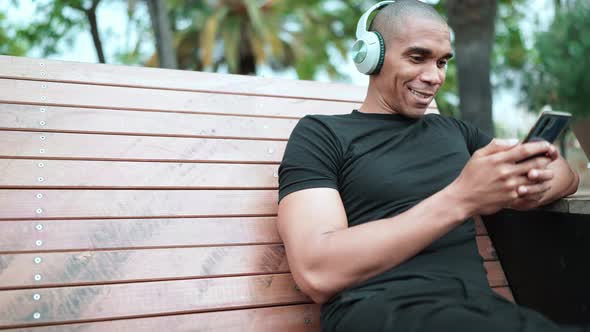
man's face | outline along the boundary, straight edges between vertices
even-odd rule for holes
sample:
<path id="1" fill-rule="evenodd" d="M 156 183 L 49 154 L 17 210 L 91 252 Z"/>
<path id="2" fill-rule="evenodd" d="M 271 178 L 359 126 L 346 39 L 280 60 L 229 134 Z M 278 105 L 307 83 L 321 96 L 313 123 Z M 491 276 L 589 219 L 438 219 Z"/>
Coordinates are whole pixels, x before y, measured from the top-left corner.
<path id="1" fill-rule="evenodd" d="M 409 20 L 401 24 L 403 31 L 397 31 L 386 53 L 383 67 L 379 74 L 375 77 L 378 90 L 389 107 L 395 112 L 414 118 L 422 116 L 446 78 L 446 67 L 448 60 L 452 57 L 449 31 L 446 25 L 430 19 L 421 18 Z"/>

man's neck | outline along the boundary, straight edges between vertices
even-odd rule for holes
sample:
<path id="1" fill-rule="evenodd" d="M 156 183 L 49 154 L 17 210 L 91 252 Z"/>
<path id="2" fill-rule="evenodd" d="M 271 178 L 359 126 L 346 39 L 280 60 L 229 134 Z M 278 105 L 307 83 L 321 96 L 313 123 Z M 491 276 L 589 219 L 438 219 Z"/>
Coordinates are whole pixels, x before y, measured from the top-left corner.
<path id="1" fill-rule="evenodd" d="M 365 113 L 388 114 L 398 114 L 387 102 L 383 96 L 377 88 L 374 86 L 370 80 L 369 85 L 365 99 L 363 103 L 359 109 L 359 112 Z"/>

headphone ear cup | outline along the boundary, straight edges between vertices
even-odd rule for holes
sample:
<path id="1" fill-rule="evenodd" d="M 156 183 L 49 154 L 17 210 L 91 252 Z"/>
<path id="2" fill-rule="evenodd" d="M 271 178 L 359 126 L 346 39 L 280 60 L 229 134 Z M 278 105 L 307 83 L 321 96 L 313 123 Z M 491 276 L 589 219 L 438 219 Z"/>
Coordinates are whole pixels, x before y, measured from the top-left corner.
<path id="1" fill-rule="evenodd" d="M 369 75 L 375 74 L 379 73 L 383 65 L 385 56 L 385 44 L 383 36 L 378 32 L 376 31 L 371 31 L 377 36 L 379 43 L 379 53 L 376 67 L 375 68 Z"/>
<path id="2" fill-rule="evenodd" d="M 357 40 L 353 46 L 353 59 L 357 68 L 361 73 L 370 75 L 379 71 L 383 61 L 383 57 L 382 55 L 384 47 L 383 38 L 377 33 L 371 31 L 365 34 L 362 39 Z"/>

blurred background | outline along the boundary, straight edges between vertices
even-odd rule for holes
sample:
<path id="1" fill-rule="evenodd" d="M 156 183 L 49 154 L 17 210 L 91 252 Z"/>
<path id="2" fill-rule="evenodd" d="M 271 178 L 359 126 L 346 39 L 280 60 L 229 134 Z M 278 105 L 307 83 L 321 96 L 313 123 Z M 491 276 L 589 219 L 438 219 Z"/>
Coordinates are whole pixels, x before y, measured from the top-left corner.
<path id="1" fill-rule="evenodd" d="M 0 0 L 0 54 L 64 60 L 155 67 L 297 79 L 327 81 L 366 85 L 369 78 L 356 72 L 349 53 L 358 19 L 362 13 L 377 1 L 357 0 Z M 428 0 L 448 21 L 453 31 L 452 37 L 455 57 L 447 67 L 447 80 L 436 99 L 441 113 L 463 119 L 498 137 L 522 139 L 542 109 L 549 109 L 572 112 L 577 122 L 590 113 L 586 106 L 590 104 L 590 0 Z M 570 129 L 557 144 L 570 163 L 581 174 L 582 190 L 590 189 L 590 176 L 587 159 Z"/>

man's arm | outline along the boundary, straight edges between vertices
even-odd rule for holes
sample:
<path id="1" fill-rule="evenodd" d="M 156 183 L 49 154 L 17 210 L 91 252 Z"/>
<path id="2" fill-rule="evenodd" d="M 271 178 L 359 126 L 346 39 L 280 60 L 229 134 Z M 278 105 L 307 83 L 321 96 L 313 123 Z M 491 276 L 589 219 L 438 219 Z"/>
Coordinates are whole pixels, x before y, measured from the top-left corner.
<path id="1" fill-rule="evenodd" d="M 549 152 L 549 145 L 537 142 L 515 147 L 506 147 L 493 142 L 475 153 L 460 175 L 452 184 L 403 213 L 394 217 L 381 219 L 348 228 L 346 214 L 338 191 L 326 188 L 305 189 L 288 195 L 279 203 L 278 222 L 279 233 L 285 244 L 290 267 L 295 280 L 301 289 L 317 303 L 322 303 L 341 290 L 385 271 L 409 259 L 472 215 L 494 213 L 519 197 L 515 190 L 520 186 L 529 182 L 525 175 L 532 169 L 544 169 L 551 160 L 547 158 L 536 158 L 519 164 L 515 161 Z"/>

